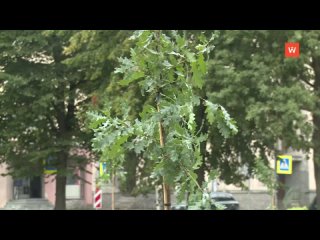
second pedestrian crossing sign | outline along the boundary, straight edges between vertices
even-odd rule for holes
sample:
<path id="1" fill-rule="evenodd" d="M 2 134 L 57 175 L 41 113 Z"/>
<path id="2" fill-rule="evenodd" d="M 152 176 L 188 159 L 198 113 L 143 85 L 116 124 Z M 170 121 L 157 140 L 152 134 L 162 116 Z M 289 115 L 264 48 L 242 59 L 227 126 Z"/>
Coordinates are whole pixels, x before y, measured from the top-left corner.
<path id="1" fill-rule="evenodd" d="M 292 174 L 292 156 L 290 155 L 280 155 L 277 160 L 276 169 L 277 174 Z"/>

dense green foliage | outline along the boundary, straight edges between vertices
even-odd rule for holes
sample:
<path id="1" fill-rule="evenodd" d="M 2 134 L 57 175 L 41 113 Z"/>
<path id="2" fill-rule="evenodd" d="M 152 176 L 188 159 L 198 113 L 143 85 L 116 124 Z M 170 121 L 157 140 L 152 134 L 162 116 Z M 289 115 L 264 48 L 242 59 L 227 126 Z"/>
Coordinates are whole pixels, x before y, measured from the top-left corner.
<path id="1" fill-rule="evenodd" d="M 81 55 L 80 49 L 76 48 L 76 40 L 81 34 L 91 36 L 91 32 L 67 31 L 1 31 L 0 36 L 0 47 L 1 51 L 0 62 L 1 69 L 0 78 L 1 89 L 0 100 L 0 119 L 1 129 L 0 140 L 1 146 L 0 151 L 1 161 L 7 161 L 9 168 L 9 173 L 15 177 L 27 177 L 43 175 L 43 161 L 49 157 L 56 159 L 54 166 L 58 169 L 56 181 L 56 209 L 65 209 L 65 192 L 66 176 L 74 174 L 75 167 L 82 167 L 91 160 L 71 153 L 73 149 L 83 149 L 90 150 L 91 131 L 86 130 L 84 114 L 91 106 L 90 98 L 95 90 L 103 83 L 102 79 L 108 74 L 108 70 L 101 66 L 102 70 L 95 65 L 86 64 L 86 58 L 81 56 L 87 49 L 81 48 Z M 93 56 L 92 46 L 88 46 L 90 52 Z M 103 59 L 104 64 L 109 63 Z M 94 69 L 91 73 L 88 69 Z"/>
<path id="2" fill-rule="evenodd" d="M 164 177 L 167 184 L 177 187 L 180 199 L 182 199 L 186 192 L 202 192 L 203 188 L 198 184 L 195 171 L 199 168 L 203 160 L 200 151 L 200 143 L 206 140 L 207 135 L 197 131 L 194 110 L 194 106 L 199 106 L 202 100 L 206 108 L 207 118 L 210 124 L 216 124 L 220 132 L 226 137 L 237 132 L 234 122 L 223 107 L 201 98 L 194 93 L 194 89 L 203 87 L 207 70 L 205 58 L 212 49 L 210 42 L 214 36 L 208 41 L 202 34 L 195 44 L 174 31 L 167 35 L 159 31 L 138 31 L 130 38 L 137 41 L 135 47 L 131 49 L 130 58 L 119 58 L 120 66 L 114 72 L 123 74 L 123 80 L 119 81 L 120 85 L 138 84 L 142 94 L 150 96 L 155 102 L 145 103 L 139 118 L 130 121 L 128 106 L 123 105 L 124 113 L 120 119 L 117 115 L 112 116 L 108 110 L 104 110 L 103 114 L 89 113 L 93 120 L 91 126 L 95 131 L 95 137 L 93 141 L 95 149 L 102 152 L 103 160 L 112 162 L 113 167 L 121 166 L 124 158 L 125 149 L 133 149 L 138 154 L 143 153 L 143 157 L 152 162 L 151 176 L 155 178 Z M 164 129 L 164 146 L 160 146 L 159 142 L 160 138 L 158 129 L 160 122 Z"/>

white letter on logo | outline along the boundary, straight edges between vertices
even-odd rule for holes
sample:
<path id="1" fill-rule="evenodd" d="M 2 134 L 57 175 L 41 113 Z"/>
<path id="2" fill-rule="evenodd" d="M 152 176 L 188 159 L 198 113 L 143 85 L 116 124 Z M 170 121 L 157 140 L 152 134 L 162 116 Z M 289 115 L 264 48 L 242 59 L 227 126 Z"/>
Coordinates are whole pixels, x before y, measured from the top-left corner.
<path id="1" fill-rule="evenodd" d="M 296 47 L 288 47 L 289 54 L 290 53 L 295 53 L 296 49 Z"/>

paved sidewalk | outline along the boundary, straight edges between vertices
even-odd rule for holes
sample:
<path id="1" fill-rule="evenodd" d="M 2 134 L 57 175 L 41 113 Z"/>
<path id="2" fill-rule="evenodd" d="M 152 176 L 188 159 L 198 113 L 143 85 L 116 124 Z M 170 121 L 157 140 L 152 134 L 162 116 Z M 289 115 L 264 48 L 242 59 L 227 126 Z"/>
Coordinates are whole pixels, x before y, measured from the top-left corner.
<path id="1" fill-rule="evenodd" d="M 38 199 L 34 198 L 36 199 L 23 199 L 13 200 L 9 201 L 6 205 L 2 210 L 53 210 L 53 205 L 49 203 L 50 202 L 45 199 Z"/>

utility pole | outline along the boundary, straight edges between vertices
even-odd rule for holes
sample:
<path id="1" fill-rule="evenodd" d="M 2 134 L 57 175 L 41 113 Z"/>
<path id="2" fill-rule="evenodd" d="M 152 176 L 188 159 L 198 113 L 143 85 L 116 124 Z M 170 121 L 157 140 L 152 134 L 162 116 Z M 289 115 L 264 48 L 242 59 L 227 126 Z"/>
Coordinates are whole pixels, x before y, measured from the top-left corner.
<path id="1" fill-rule="evenodd" d="M 278 138 L 278 142 L 275 148 L 274 173 L 274 178 L 276 186 L 275 187 L 273 190 L 272 199 L 272 209 L 277 209 L 279 206 L 278 198 L 278 194 L 279 188 L 278 190 L 279 178 L 277 172 L 277 165 L 278 155 L 280 155 L 283 151 L 284 150 L 283 146 L 283 142 L 279 139 Z"/>
<path id="2" fill-rule="evenodd" d="M 275 186 L 272 191 L 272 210 L 275 210 L 277 207 L 277 190 L 278 178 L 276 170 L 277 168 L 277 160 L 278 156 L 282 149 L 282 144 L 280 139 L 279 138 L 275 147 L 274 158 L 274 173 L 273 177 L 274 177 Z"/>
<path id="3" fill-rule="evenodd" d="M 275 187 L 274 189 L 273 187 L 272 194 L 272 210 L 275 210 L 277 206 L 277 189 L 275 189 L 278 187 Z M 276 165 L 277 167 L 277 150 L 275 156 L 276 154 L 276 156 L 274 164 L 274 178 L 276 185 L 278 181 L 277 180 Z"/>

